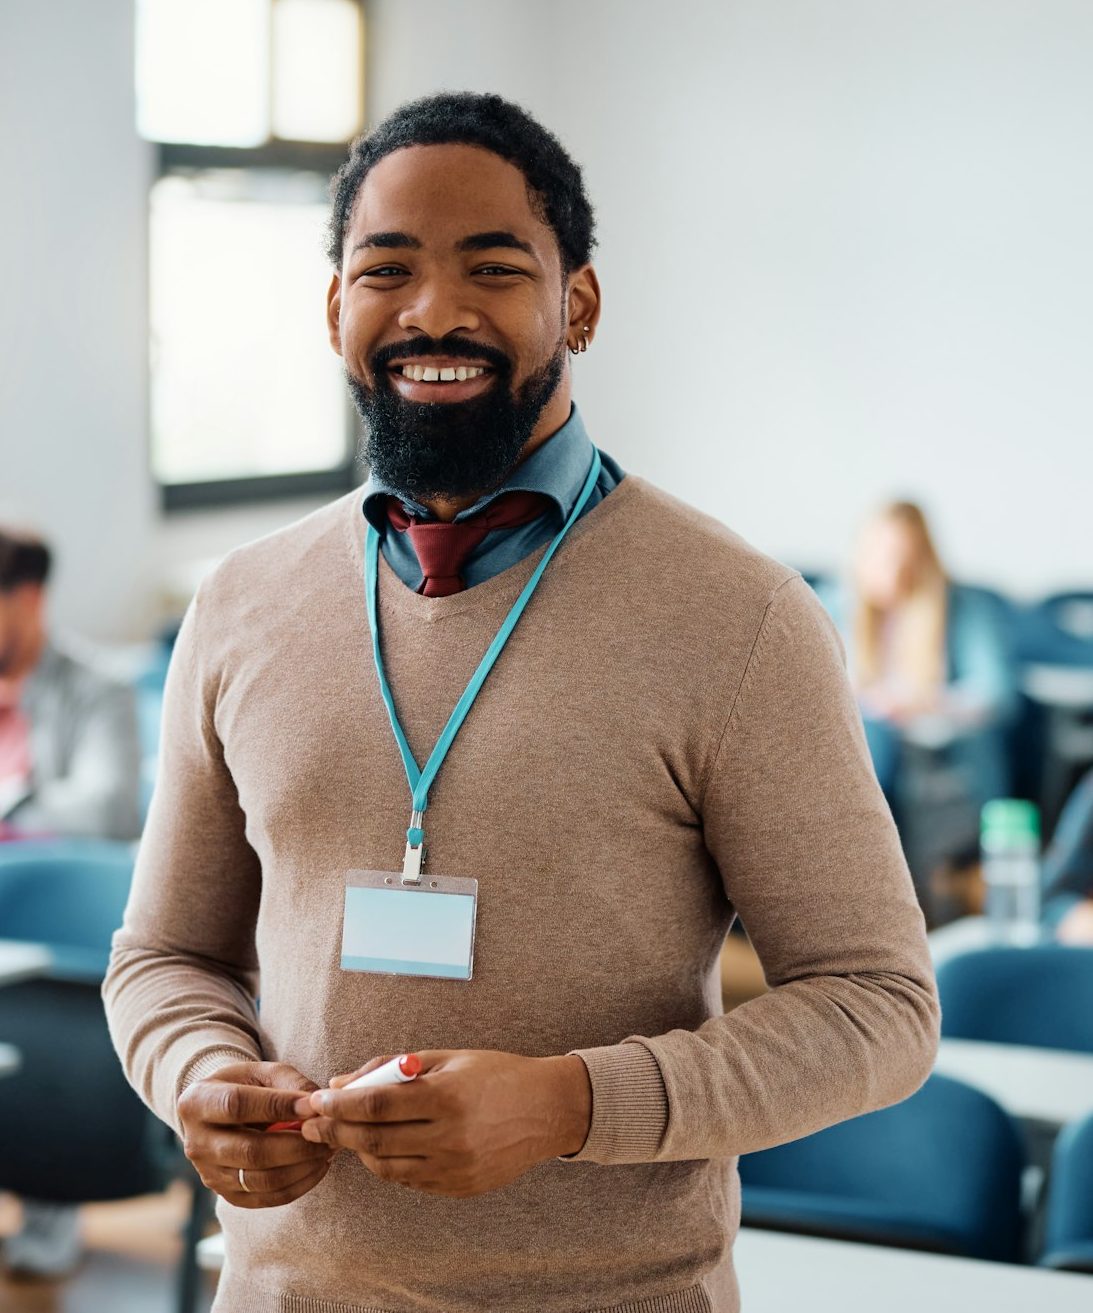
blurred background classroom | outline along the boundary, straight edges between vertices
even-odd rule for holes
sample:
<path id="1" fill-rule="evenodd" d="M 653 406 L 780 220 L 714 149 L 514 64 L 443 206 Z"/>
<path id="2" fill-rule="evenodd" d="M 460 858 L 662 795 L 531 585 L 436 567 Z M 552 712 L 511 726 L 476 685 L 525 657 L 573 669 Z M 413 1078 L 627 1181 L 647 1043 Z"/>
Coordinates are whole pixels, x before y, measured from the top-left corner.
<path id="1" fill-rule="evenodd" d="M 1093 1308 L 1093 304 L 1092 6 L 1081 0 L 693 0 L 664 9 L 646 0 L 5 0 L 0 7 L 0 254 L 0 1128 L 0 1313 L 206 1310 L 220 1260 L 209 1196 L 121 1078 L 97 994 L 155 775 L 160 701 L 173 633 L 200 577 L 231 547 L 277 528 L 362 482 L 354 417 L 324 329 L 326 183 L 349 139 L 409 97 L 444 88 L 497 91 L 524 104 L 560 136 L 584 168 L 598 216 L 605 311 L 594 355 L 576 365 L 576 395 L 592 437 L 631 471 L 690 501 L 807 575 L 841 628 L 872 751 L 932 934 L 946 1020 L 937 1074 L 908 1102 L 743 1161 L 744 1219 L 737 1259 L 749 1310 L 817 1308 Z M 743 931 L 733 931 L 722 962 L 727 1008 L 765 988 Z"/>

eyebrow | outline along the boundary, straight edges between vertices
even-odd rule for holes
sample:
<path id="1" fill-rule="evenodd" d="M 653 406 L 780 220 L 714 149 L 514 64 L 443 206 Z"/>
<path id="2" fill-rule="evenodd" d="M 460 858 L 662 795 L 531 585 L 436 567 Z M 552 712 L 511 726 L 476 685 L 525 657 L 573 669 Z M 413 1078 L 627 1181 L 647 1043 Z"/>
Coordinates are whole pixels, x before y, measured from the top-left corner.
<path id="1" fill-rule="evenodd" d="M 456 245 L 456 249 L 461 252 L 484 251 L 501 248 L 519 250 L 531 256 L 536 255 L 530 243 L 505 230 L 494 230 L 472 234 L 460 240 Z M 352 248 L 354 252 L 363 249 L 379 248 L 394 249 L 421 249 L 422 243 L 416 238 L 407 233 L 399 231 L 368 233 Z"/>
<path id="2" fill-rule="evenodd" d="M 509 231 L 495 230 L 470 235 L 457 243 L 457 251 L 482 251 L 499 248 L 517 249 L 533 257 L 535 253 L 532 245 Z"/>
<path id="3" fill-rule="evenodd" d="M 420 249 L 422 244 L 419 240 L 406 233 L 397 231 L 369 233 L 360 241 L 354 245 L 353 251 L 369 248 L 399 248 Z"/>

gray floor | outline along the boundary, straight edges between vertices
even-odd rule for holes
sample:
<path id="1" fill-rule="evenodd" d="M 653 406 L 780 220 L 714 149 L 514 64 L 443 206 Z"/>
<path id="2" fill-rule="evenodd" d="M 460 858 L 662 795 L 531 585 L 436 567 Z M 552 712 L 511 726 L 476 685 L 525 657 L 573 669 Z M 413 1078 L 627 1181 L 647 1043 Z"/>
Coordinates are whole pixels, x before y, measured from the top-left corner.
<path id="1" fill-rule="evenodd" d="M 175 1283 L 180 1231 L 186 1216 L 189 1195 L 176 1187 L 164 1195 L 106 1205 L 93 1205 L 82 1210 L 81 1221 L 87 1254 L 76 1273 L 65 1282 L 14 1282 L 0 1275 L 0 1313 L 175 1313 Z M 0 1236 L 11 1233 L 19 1224 L 18 1204 L 8 1196 L 0 1196 Z M 208 1313 L 213 1297 L 209 1288 L 197 1313 Z"/>

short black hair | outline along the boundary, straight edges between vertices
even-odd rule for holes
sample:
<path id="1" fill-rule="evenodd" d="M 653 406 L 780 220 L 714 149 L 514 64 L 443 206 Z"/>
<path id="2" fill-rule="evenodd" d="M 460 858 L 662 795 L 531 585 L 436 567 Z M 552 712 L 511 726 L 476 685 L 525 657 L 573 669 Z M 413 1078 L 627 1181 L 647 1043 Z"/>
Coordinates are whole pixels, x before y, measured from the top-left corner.
<path id="1" fill-rule="evenodd" d="M 51 564 L 51 553 L 45 542 L 32 534 L 0 529 L 0 592 L 7 593 L 24 584 L 44 584 L 49 576 Z"/>
<path id="2" fill-rule="evenodd" d="M 594 214 L 586 193 L 582 173 L 558 139 L 522 108 L 496 94 L 443 92 L 412 101 L 397 109 L 371 131 L 353 141 L 348 158 L 331 181 L 332 213 L 328 228 L 327 256 L 337 268 L 341 262 L 345 234 L 355 200 L 371 168 L 386 156 L 402 148 L 421 145 L 466 144 L 486 148 L 516 166 L 525 177 L 532 206 L 555 234 L 567 274 L 589 262 L 595 243 Z"/>

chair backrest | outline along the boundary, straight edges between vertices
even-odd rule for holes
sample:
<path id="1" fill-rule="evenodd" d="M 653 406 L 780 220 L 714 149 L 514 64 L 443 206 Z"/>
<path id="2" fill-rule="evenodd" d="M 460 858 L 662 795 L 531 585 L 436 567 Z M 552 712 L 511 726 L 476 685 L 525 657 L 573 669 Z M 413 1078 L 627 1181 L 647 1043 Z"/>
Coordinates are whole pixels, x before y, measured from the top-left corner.
<path id="1" fill-rule="evenodd" d="M 127 1082 L 109 1036 L 100 990 L 113 932 L 122 921 L 134 862 L 132 845 L 73 840 L 0 845 L 0 937 L 35 941 L 48 945 L 54 961 L 48 975 L 0 989 L 0 1033 L 21 1051 L 22 1069 L 0 1083 L 0 1187 L 58 1203 L 122 1197 L 162 1188 L 163 1166 L 149 1114 Z"/>
<path id="2" fill-rule="evenodd" d="M 3 845 L 0 849 L 0 938 L 34 941 L 48 946 L 53 952 L 56 970 L 50 974 L 86 978 L 101 976 L 107 964 L 112 934 L 121 924 L 131 881 L 134 859 L 132 845 L 98 842 L 68 841 Z"/>
<path id="3" fill-rule="evenodd" d="M 1093 1273 L 1093 1113 L 1083 1120 L 1067 1126 L 1057 1139 L 1054 1150 L 1047 1205 L 1044 1254 L 1040 1262 L 1047 1266 Z"/>
<path id="4" fill-rule="evenodd" d="M 1028 947 L 989 947 L 958 954 L 938 965 L 937 978 L 942 1010 L 942 1033 L 948 1037 L 1028 1045 L 1093 1053 L 1093 948 L 1048 944 Z"/>
<path id="5" fill-rule="evenodd" d="M 988 1096 L 957 1081 L 934 1074 L 918 1092 L 900 1104 L 844 1122 L 797 1141 L 740 1158 L 745 1222 L 910 1246 L 996 1260 L 1016 1260 L 1021 1256 L 1022 1228 L 1020 1193 L 1025 1154 L 1021 1135 L 1010 1117 Z"/>
<path id="6" fill-rule="evenodd" d="M 1020 615 L 1018 627 L 1018 654 L 1024 661 L 1046 664 L 1093 667 L 1093 591 L 1073 591 L 1053 595 L 1026 609 Z"/>

